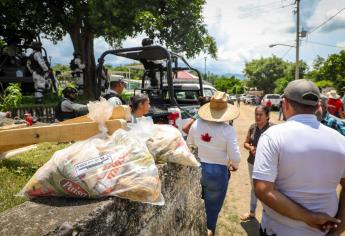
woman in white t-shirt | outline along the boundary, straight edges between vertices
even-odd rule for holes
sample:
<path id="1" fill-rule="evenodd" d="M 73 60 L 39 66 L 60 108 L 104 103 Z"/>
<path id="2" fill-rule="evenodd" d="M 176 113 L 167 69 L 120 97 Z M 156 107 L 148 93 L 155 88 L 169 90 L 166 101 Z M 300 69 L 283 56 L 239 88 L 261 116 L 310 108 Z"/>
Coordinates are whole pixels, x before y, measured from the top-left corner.
<path id="1" fill-rule="evenodd" d="M 214 234 L 216 227 L 217 219 L 225 198 L 230 177 L 230 171 L 237 171 L 240 160 L 240 153 L 234 128 L 227 123 L 235 119 L 239 116 L 239 110 L 234 106 L 227 103 L 226 93 L 222 92 L 216 92 L 209 103 L 202 106 L 198 112 L 200 118 L 195 121 L 190 129 L 187 140 L 187 144 L 198 147 L 198 156 L 201 161 L 201 170 L 202 174 L 201 181 L 203 197 L 205 202 L 205 207 L 207 218 L 207 227 L 210 235 Z"/>

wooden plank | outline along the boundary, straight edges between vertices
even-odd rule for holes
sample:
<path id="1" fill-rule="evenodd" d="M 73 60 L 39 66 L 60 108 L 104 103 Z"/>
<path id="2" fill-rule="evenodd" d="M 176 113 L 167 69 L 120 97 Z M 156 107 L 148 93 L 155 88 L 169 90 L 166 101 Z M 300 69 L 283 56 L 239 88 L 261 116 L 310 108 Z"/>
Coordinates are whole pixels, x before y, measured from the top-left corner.
<path id="1" fill-rule="evenodd" d="M 37 145 L 29 145 L 31 146 L 27 146 L 23 147 L 8 151 L 9 152 L 0 153 L 0 160 L 8 158 L 18 154 L 26 152 L 34 149 L 37 148 Z"/>
<path id="2" fill-rule="evenodd" d="M 16 149 L 25 147 L 29 145 L 32 145 L 30 144 L 26 144 L 24 145 L 8 145 L 4 146 L 0 145 L 0 153 L 6 152 L 11 150 L 15 150 Z"/>
<path id="3" fill-rule="evenodd" d="M 66 142 L 73 141 L 84 140 L 93 136 L 99 133 L 98 123 L 94 122 L 86 122 L 82 123 L 63 124 L 46 126 L 36 127 L 32 127 L 17 129 L 0 131 L 0 152 L 6 151 L 23 146 L 45 142 Z M 118 119 L 116 120 L 111 120 L 106 122 L 109 134 L 120 128 L 127 128 L 127 124 L 125 120 Z"/>
<path id="4" fill-rule="evenodd" d="M 27 127 L 26 123 L 22 123 L 24 124 L 13 124 L 0 127 L 0 131 L 4 130 L 15 129 Z"/>
<path id="5" fill-rule="evenodd" d="M 123 106 L 118 106 L 113 109 L 113 112 L 111 118 L 110 116 L 110 120 L 117 119 L 123 119 L 129 121 L 131 117 L 131 110 L 129 106 L 121 105 Z M 92 122 L 92 121 L 87 115 L 83 115 L 85 116 L 82 116 L 60 122 L 57 124 L 68 124 L 73 123 L 88 122 Z"/>

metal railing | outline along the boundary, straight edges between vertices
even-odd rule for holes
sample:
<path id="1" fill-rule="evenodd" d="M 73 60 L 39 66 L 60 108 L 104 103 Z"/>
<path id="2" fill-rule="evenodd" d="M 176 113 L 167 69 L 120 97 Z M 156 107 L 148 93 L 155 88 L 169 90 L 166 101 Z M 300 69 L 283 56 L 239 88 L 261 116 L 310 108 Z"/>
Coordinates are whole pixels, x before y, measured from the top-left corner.
<path id="1" fill-rule="evenodd" d="M 12 114 L 12 117 L 18 117 L 24 119 L 24 114 L 26 113 L 30 113 L 33 117 L 38 119 L 37 120 L 38 122 L 47 123 L 54 123 L 55 121 L 55 104 L 54 106 L 50 105 L 51 106 L 43 105 L 31 105 L 33 106 L 21 107 L 11 110 Z"/>

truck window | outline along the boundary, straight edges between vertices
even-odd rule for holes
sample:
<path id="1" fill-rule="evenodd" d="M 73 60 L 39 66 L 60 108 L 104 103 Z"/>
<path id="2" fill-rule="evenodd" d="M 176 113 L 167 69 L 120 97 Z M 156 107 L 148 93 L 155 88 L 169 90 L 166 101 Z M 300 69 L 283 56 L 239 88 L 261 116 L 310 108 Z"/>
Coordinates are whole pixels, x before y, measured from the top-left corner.
<path id="1" fill-rule="evenodd" d="M 267 95 L 267 99 L 280 99 L 280 96 L 278 95 Z"/>
<path id="2" fill-rule="evenodd" d="M 212 97 L 213 95 L 213 93 L 211 89 L 207 88 L 205 88 L 204 91 L 204 96 L 207 97 Z"/>

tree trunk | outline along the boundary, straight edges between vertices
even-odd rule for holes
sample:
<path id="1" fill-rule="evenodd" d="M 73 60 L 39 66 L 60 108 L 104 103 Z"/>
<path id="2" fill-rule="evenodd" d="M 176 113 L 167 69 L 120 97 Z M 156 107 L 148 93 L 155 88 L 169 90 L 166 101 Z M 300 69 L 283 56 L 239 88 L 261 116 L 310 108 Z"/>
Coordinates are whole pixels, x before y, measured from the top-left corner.
<path id="1" fill-rule="evenodd" d="M 84 74 L 84 96 L 89 99 L 92 100 L 96 98 L 96 90 L 97 86 L 96 79 L 96 68 L 93 43 L 94 36 L 92 33 L 86 32 L 82 33 L 80 27 L 73 27 L 69 32 L 73 45 L 75 51 L 81 54 L 82 61 L 85 65 Z"/>

